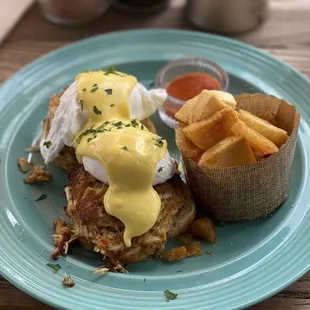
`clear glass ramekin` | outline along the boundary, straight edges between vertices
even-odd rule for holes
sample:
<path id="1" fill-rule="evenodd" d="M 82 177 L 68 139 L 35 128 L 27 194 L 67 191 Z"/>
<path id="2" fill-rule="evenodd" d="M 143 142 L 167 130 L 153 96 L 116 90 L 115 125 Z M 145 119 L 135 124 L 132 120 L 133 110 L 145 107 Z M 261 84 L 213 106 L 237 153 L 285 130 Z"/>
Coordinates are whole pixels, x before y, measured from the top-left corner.
<path id="1" fill-rule="evenodd" d="M 157 75 L 156 80 L 156 87 L 166 89 L 170 82 L 180 76 L 191 73 L 204 73 L 212 77 L 219 82 L 220 90 L 225 91 L 228 89 L 229 83 L 229 78 L 227 74 L 221 67 L 216 64 L 205 59 L 199 58 L 186 58 L 169 62 L 164 66 L 160 70 Z M 174 129 L 178 122 L 169 111 L 173 108 L 173 110 L 179 110 L 185 102 L 176 98 L 172 96 L 168 93 L 167 99 L 163 106 L 159 111 L 160 118 L 165 124 Z"/>

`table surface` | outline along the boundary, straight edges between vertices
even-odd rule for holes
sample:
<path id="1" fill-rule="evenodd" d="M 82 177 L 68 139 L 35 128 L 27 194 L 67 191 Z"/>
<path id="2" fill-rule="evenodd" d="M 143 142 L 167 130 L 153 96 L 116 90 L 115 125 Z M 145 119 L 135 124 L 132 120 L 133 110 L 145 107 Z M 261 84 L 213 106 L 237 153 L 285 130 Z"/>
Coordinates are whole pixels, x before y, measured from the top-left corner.
<path id="1" fill-rule="evenodd" d="M 183 10 L 180 4 L 180 0 L 173 0 L 172 4 L 170 9 L 159 14 L 146 16 L 141 16 L 126 14 L 115 9 L 111 9 L 99 19 L 86 25 L 71 27 L 66 27 L 54 25 L 44 20 L 41 16 L 39 9 L 36 5 L 32 6 L 20 22 L 0 46 L 0 83 L 5 80 L 26 64 L 40 56 L 54 49 L 74 41 L 94 35 L 123 29 L 144 28 L 162 28 L 195 29 L 183 16 Z M 251 32 L 233 37 L 238 40 L 244 41 L 263 49 L 289 63 L 306 75 L 310 77 L 310 0 L 270 0 L 270 11 L 267 21 L 259 28 Z M 277 295 L 251 308 L 252 310 L 265 309 L 273 310 L 292 309 L 299 310 L 310 309 L 310 272 L 301 279 Z M 35 309 L 47 310 L 52 308 L 37 301 L 17 289 L 0 276 L 0 309 L 13 310 L 20 309 L 24 310 Z"/>

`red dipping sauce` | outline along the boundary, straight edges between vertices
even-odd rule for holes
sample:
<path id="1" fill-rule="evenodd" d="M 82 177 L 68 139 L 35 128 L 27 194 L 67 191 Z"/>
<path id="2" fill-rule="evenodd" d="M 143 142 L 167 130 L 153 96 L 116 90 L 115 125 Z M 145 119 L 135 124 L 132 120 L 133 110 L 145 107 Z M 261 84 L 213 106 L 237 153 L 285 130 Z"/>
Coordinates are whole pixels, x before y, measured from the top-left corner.
<path id="1" fill-rule="evenodd" d="M 221 87 L 219 82 L 214 78 L 208 74 L 202 73 L 196 72 L 198 73 L 191 73 L 180 76 L 176 78 L 169 83 L 166 88 L 168 95 L 182 101 L 186 101 L 200 94 L 202 90 L 220 90 Z M 175 113 L 182 107 L 182 105 L 169 101 L 165 102 L 165 111 L 168 116 L 174 117 Z"/>

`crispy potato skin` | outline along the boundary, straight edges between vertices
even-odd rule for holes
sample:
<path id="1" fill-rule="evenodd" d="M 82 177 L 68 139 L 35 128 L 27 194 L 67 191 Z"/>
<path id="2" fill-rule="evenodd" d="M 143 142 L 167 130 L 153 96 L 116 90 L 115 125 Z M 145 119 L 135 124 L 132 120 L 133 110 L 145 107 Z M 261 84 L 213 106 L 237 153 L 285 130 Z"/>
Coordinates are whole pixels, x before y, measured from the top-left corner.
<path id="1" fill-rule="evenodd" d="M 207 119 L 201 121 L 187 126 L 183 129 L 185 136 L 193 142 L 197 147 L 201 149 L 206 150 L 227 137 L 232 135 L 230 129 L 232 125 L 238 122 L 238 115 L 232 108 L 226 108 L 217 112 L 211 117 Z"/>
<path id="2" fill-rule="evenodd" d="M 248 164 L 256 162 L 256 159 L 250 146 L 246 139 L 243 137 L 237 136 L 233 136 L 225 139 L 219 142 L 215 145 L 203 153 L 198 163 L 199 166 L 212 168 L 213 167 L 230 167 Z"/>
<path id="3" fill-rule="evenodd" d="M 286 131 L 273 125 L 266 121 L 254 115 L 247 111 L 243 110 L 239 110 L 238 112 L 240 120 L 241 120 L 247 125 L 254 130 L 272 142 L 278 147 L 281 147 L 288 139 L 288 135 Z"/>
<path id="4" fill-rule="evenodd" d="M 177 261 L 183 259 L 187 257 L 197 256 L 202 254 L 203 252 L 200 241 L 195 241 L 197 242 L 190 243 L 184 246 L 174 248 L 167 251 L 163 253 L 162 258 L 163 256 L 163 259 L 169 262 Z"/>
<path id="5" fill-rule="evenodd" d="M 208 91 L 204 90 L 197 96 L 187 101 L 179 111 L 175 114 L 175 118 L 184 123 L 190 124 L 201 121 L 210 117 L 216 112 L 229 107 L 230 106 L 226 104 L 220 100 L 213 94 Z"/>
<path id="6" fill-rule="evenodd" d="M 253 129 L 245 124 L 243 121 L 239 121 L 231 127 L 231 131 L 236 135 L 245 137 L 249 143 L 253 151 L 260 153 L 264 155 L 268 155 L 274 153 L 278 151 L 278 147 L 275 144 Z"/>
<path id="7" fill-rule="evenodd" d="M 183 131 L 183 130 L 186 126 L 185 124 L 180 123 L 177 127 L 175 132 L 176 138 L 176 143 L 181 153 L 187 158 L 191 159 L 197 162 L 201 155 L 204 151 L 196 146 L 193 142 L 186 137 Z"/>
<path id="8" fill-rule="evenodd" d="M 193 233 L 194 234 L 202 238 L 212 244 L 215 244 L 216 242 L 216 233 L 214 225 L 211 219 L 210 219 L 206 217 L 199 219 L 195 220 L 192 224 L 191 229 Z"/>
<path id="9" fill-rule="evenodd" d="M 180 122 L 176 130 L 176 139 L 177 145 L 184 158 L 192 160 L 201 167 L 210 168 L 221 168 L 234 167 L 254 163 L 274 153 L 278 152 L 279 148 L 288 140 L 288 135 L 286 131 L 277 127 L 275 112 L 260 113 L 259 117 L 245 110 L 238 108 L 237 99 L 229 93 L 204 90 L 197 96 L 187 101 L 175 116 Z"/>

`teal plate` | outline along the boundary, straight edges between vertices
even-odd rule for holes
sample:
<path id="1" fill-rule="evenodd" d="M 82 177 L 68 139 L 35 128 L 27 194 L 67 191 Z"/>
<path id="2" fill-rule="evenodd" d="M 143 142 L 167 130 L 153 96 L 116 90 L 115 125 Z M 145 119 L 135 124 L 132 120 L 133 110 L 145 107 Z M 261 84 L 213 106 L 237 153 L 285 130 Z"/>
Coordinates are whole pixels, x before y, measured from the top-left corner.
<path id="1" fill-rule="evenodd" d="M 309 219 L 310 183 L 308 164 L 310 156 L 310 138 L 309 81 L 295 70 L 282 62 L 252 47 L 226 38 L 194 32 L 167 30 L 143 30 L 114 33 L 89 39 L 65 47 L 39 59 L 19 72 L 0 88 L 0 172 L 0 204 L 1 208 L 0 223 L 0 267 L 2 275 L 19 288 L 38 299 L 58 308 L 69 309 L 147 310 L 160 309 L 234 309 L 246 307 L 278 292 L 308 271 L 310 266 L 310 223 Z M 53 182 L 43 185 L 28 186 L 23 184 L 23 176 L 17 168 L 16 159 L 25 154 L 25 150 L 34 140 L 39 130 L 41 121 L 47 113 L 47 103 L 50 96 L 72 82 L 76 74 L 86 69 L 98 69 L 114 63 L 119 70 L 135 74 L 148 88 L 153 84 L 156 73 L 165 62 L 182 57 L 203 57 L 220 64 L 230 75 L 230 92 L 237 94 L 244 92 L 260 92 L 280 97 L 295 105 L 302 116 L 292 174 L 290 194 L 285 203 L 275 212 L 266 218 L 248 222 L 227 224 L 217 228 L 218 241 L 215 247 L 204 244 L 205 253 L 200 256 L 169 264 L 154 259 L 129 266 L 129 274 L 109 274 L 102 276 L 90 274 L 91 270 L 101 265 L 101 257 L 78 248 L 74 248 L 71 255 L 58 260 L 63 269 L 56 273 L 45 265 L 50 261 L 52 226 L 53 220 L 62 215 L 65 202 L 62 192 L 67 179 L 65 174 L 50 166 L 54 176 Z M 179 157 L 174 142 L 173 131 L 163 125 L 156 114 L 154 120 L 160 133 L 169 140 L 172 153 Z M 60 284 L 65 274 L 70 274 L 76 283 L 75 288 L 67 289 Z M 178 294 L 177 300 L 166 302 L 163 291 L 168 289 Z M 47 200 L 34 201 L 43 193 L 47 194 Z M 167 247 L 178 244 L 178 240 L 172 240 Z M 206 251 L 214 251 L 214 256 L 207 255 Z"/>

